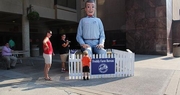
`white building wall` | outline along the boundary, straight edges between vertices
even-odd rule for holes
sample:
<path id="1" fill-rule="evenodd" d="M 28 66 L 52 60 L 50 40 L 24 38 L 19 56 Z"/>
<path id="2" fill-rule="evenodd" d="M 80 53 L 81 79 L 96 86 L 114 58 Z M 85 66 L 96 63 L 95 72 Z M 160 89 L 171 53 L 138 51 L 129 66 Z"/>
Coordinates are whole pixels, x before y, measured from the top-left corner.
<path id="1" fill-rule="evenodd" d="M 39 13 L 40 17 L 52 19 L 55 19 L 55 9 L 44 7 L 35 5 L 31 5 L 33 6 L 33 10 L 37 11 Z"/>
<path id="2" fill-rule="evenodd" d="M 180 0 L 173 0 L 173 20 L 180 20 Z M 168 1 L 170 0 L 166 0 Z"/>
<path id="3" fill-rule="evenodd" d="M 172 42 L 172 34 L 171 30 L 172 24 L 173 14 L 172 16 L 173 12 L 173 0 L 166 0 L 166 23 L 167 27 L 166 25 L 167 33 L 167 53 L 170 53 L 171 52 Z"/>
<path id="4" fill-rule="evenodd" d="M 76 10 L 74 9 L 72 9 L 60 6 L 57 6 L 57 19 L 61 19 L 64 20 L 77 22 L 77 18 L 78 20 L 77 15 L 78 15 Z"/>
<path id="5" fill-rule="evenodd" d="M 52 19 L 57 19 L 64 20 L 73 21 L 77 22 L 78 17 L 76 16 L 78 15 L 76 10 L 71 11 L 71 9 L 65 8 L 68 10 L 60 9 L 62 8 L 57 8 L 57 12 L 54 5 L 54 0 L 29 0 L 29 4 L 32 5 L 32 10 L 37 11 L 40 15 L 40 17 Z M 22 14 L 22 0 L 0 0 L 0 12 L 5 12 L 18 14 Z M 77 0 L 77 2 L 81 2 L 79 1 Z"/>
<path id="6" fill-rule="evenodd" d="M 54 0 L 29 0 L 29 3 L 34 5 L 43 7 L 51 9 L 54 9 Z"/>
<path id="7" fill-rule="evenodd" d="M 0 0 L 0 11 L 3 12 L 7 12 L 11 13 L 22 14 L 22 0 Z"/>
<path id="8" fill-rule="evenodd" d="M 55 19 L 55 13 L 54 4 L 54 0 L 29 0 L 29 3 L 33 6 L 32 9 L 36 11 L 40 14 L 40 17 L 52 19 Z"/>
<path id="9" fill-rule="evenodd" d="M 173 11 L 173 0 L 166 0 L 166 12 L 167 18 L 166 16 L 167 22 L 166 21 L 167 25 L 167 31 L 170 31 L 172 22 L 173 14 L 172 16 L 173 12 L 172 9 Z"/>

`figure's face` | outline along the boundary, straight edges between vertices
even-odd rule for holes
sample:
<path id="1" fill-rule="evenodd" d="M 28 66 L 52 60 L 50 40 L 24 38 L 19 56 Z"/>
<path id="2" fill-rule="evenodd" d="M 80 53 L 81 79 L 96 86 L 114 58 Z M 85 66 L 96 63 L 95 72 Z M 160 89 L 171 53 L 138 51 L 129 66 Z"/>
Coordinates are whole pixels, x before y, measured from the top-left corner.
<path id="1" fill-rule="evenodd" d="M 87 15 L 89 16 L 93 16 L 95 11 L 95 3 L 86 3 L 86 7 L 85 10 Z"/>
<path id="2" fill-rule="evenodd" d="M 51 33 L 47 33 L 47 37 L 49 38 L 53 35 Z"/>
<path id="3" fill-rule="evenodd" d="M 62 35 L 61 38 L 62 39 L 64 40 L 66 37 L 66 35 Z"/>
<path id="4" fill-rule="evenodd" d="M 9 47 L 9 43 L 4 44 L 7 46 L 5 47 Z"/>

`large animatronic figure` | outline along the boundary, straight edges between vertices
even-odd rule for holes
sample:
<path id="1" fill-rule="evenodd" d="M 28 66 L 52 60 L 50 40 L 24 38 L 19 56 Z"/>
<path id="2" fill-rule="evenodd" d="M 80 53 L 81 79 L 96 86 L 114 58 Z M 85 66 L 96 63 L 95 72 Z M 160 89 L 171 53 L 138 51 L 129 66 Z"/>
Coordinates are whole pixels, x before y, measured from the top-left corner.
<path id="1" fill-rule="evenodd" d="M 82 51 L 87 50 L 90 55 L 94 54 L 92 53 L 99 54 L 106 54 L 106 50 L 104 48 L 105 36 L 104 32 L 104 28 L 101 20 L 98 18 L 94 16 L 95 10 L 95 4 L 94 0 L 87 0 L 85 4 L 85 9 L 87 16 L 85 17 L 80 20 L 77 32 L 76 38 L 78 42 L 81 46 Z"/>

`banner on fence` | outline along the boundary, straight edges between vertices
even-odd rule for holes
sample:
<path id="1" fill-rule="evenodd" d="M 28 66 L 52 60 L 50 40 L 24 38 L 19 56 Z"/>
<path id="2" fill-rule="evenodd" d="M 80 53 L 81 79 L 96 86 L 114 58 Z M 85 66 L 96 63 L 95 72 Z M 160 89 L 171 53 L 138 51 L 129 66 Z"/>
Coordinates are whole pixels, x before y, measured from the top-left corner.
<path id="1" fill-rule="evenodd" d="M 115 58 L 95 58 L 97 59 L 92 59 L 91 66 L 91 73 L 92 75 L 101 74 L 115 74 Z"/>

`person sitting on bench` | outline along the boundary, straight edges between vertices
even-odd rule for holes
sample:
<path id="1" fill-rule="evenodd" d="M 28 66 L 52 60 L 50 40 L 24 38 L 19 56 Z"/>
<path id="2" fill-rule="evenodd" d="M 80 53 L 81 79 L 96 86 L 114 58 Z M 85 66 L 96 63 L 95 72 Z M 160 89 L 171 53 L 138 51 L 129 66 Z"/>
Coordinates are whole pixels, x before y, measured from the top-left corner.
<path id="1" fill-rule="evenodd" d="M 13 50 L 9 47 L 9 43 L 6 43 L 4 47 L 2 49 L 2 59 L 5 60 L 6 64 L 7 62 L 7 70 L 15 68 L 16 62 L 17 62 L 17 58 L 14 56 L 12 56 L 12 52 Z"/>

